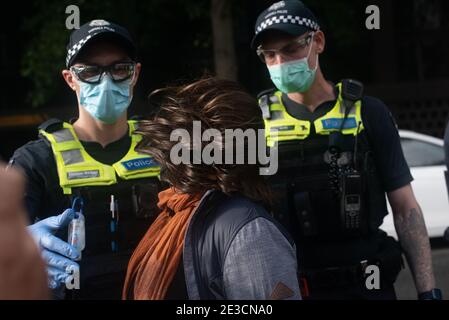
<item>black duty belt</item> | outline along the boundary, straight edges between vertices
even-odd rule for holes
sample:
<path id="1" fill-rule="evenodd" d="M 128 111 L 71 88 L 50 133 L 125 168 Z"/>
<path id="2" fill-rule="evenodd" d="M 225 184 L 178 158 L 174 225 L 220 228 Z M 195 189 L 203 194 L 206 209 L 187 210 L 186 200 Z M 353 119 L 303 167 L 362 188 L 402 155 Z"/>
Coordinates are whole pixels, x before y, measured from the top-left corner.
<path id="1" fill-rule="evenodd" d="M 366 260 L 359 262 L 357 265 L 349 266 L 332 267 L 321 269 L 302 271 L 299 277 L 302 296 L 307 297 L 315 290 L 320 290 L 330 288 L 348 287 L 362 283 L 365 279 L 366 275 L 365 270 L 370 265 L 378 265 L 380 263 Z"/>

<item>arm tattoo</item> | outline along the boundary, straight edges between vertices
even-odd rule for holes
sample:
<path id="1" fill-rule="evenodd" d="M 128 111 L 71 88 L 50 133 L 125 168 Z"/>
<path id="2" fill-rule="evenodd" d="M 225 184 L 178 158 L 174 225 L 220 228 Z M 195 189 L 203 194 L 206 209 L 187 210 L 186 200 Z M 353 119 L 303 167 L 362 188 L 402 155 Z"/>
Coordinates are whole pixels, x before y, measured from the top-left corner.
<path id="1" fill-rule="evenodd" d="M 426 227 L 422 212 L 419 208 L 413 208 L 406 212 L 395 215 L 395 223 L 400 243 L 405 253 L 409 265 L 414 276 L 415 282 L 418 292 L 423 292 L 431 290 L 435 287 L 435 283 L 432 266 L 432 260 L 430 244 Z"/>

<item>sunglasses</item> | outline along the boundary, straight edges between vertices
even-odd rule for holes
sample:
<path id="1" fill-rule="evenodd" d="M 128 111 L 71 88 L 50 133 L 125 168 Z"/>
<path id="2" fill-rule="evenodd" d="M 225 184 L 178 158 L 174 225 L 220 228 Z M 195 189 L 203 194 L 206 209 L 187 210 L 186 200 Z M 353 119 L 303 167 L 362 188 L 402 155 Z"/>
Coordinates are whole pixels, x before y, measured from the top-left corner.
<path id="1" fill-rule="evenodd" d="M 133 62 L 121 62 L 106 66 L 88 65 L 78 66 L 74 66 L 70 67 L 70 71 L 72 71 L 80 81 L 92 84 L 97 84 L 101 82 L 104 74 L 107 73 L 111 78 L 115 82 L 121 82 L 125 81 L 129 79 L 133 76 L 135 72 L 135 68 L 136 64 Z"/>
<path id="2" fill-rule="evenodd" d="M 314 33 L 309 33 L 305 37 L 293 40 L 288 43 L 280 49 L 263 49 L 261 45 L 257 48 L 256 52 L 258 56 L 263 63 L 268 64 L 275 62 L 276 58 L 278 54 L 284 57 L 291 58 L 298 54 L 298 52 L 304 49 L 309 46 L 313 38 Z"/>

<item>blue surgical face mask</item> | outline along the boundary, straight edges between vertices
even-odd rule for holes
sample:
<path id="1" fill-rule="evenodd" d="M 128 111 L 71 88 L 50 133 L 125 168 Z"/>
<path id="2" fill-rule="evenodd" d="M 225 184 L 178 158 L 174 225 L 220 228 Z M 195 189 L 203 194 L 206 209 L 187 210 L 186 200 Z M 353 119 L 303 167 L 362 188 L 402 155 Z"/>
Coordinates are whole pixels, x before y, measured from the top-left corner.
<path id="1" fill-rule="evenodd" d="M 132 79 L 117 83 L 112 80 L 106 73 L 99 84 L 90 84 L 85 82 L 79 81 L 80 89 L 80 103 L 91 116 L 107 124 L 112 124 L 116 122 L 122 114 L 126 111 L 130 104 L 132 99 L 130 92 L 130 88 L 132 81 Z"/>
<path id="2" fill-rule="evenodd" d="M 296 92 L 303 93 L 309 90 L 315 79 L 318 66 L 318 55 L 315 68 L 311 69 L 308 62 L 312 47 L 311 43 L 308 56 L 302 59 L 288 62 L 281 64 L 270 66 L 268 68 L 271 78 L 276 87 L 282 92 L 287 94 Z"/>

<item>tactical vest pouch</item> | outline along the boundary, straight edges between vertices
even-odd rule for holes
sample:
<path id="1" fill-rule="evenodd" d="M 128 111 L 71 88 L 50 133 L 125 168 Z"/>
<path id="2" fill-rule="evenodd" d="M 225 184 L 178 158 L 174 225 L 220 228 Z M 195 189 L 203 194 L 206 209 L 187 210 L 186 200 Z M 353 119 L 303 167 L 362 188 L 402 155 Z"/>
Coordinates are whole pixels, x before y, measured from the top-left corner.
<path id="1" fill-rule="evenodd" d="M 78 188 L 74 190 L 76 194 L 84 199 L 85 207 L 86 229 L 86 247 L 85 252 L 86 256 L 96 255 L 111 252 L 112 244 L 114 241 L 118 246 L 119 250 L 134 249 L 148 228 L 159 212 L 157 206 L 157 197 L 158 193 L 161 189 L 161 182 L 153 177 L 152 179 L 143 179 L 120 181 L 120 183 L 107 187 L 88 187 Z M 112 216 L 111 207 L 111 196 L 114 195 L 116 202 L 116 222 L 115 232 L 112 232 L 111 227 Z"/>
<path id="2" fill-rule="evenodd" d="M 312 207 L 312 204 L 310 198 L 310 192 L 298 192 L 293 195 L 293 199 L 295 206 L 295 211 L 299 224 L 301 234 L 305 237 L 309 237 L 318 235 L 318 227 L 316 219 L 316 215 Z"/>
<path id="3" fill-rule="evenodd" d="M 83 259 L 80 264 L 81 271 L 80 274 L 80 290 L 73 291 L 72 299 L 93 300 L 101 299 L 116 300 L 120 300 L 128 263 L 132 254 L 132 250 L 125 252 L 101 255 L 84 258 Z"/>
<path id="4" fill-rule="evenodd" d="M 357 238 L 369 234 L 369 218 L 364 199 L 364 192 L 366 180 L 362 175 L 356 172 L 352 171 L 353 172 L 340 176 L 340 183 L 342 190 L 341 196 L 337 197 L 333 191 L 328 186 L 330 182 L 327 175 L 319 176 L 315 176 L 309 180 L 305 178 L 296 179 L 290 190 L 288 200 L 291 204 L 290 209 L 291 215 L 297 218 L 299 238 L 314 238 L 324 240 L 338 238 Z"/>
<path id="5" fill-rule="evenodd" d="M 86 205 L 85 211 L 86 215 L 86 248 L 83 252 L 83 257 L 80 263 L 81 289 L 71 292 L 71 297 L 75 299 L 120 299 L 125 275 L 130 256 L 154 219 L 157 214 L 157 196 L 160 186 L 159 180 L 153 179 L 144 179 L 142 180 L 128 180 L 109 187 L 88 187 L 75 189 L 74 192 L 83 197 Z M 111 216 L 110 205 L 111 195 L 115 195 L 118 205 L 117 231 L 113 234 L 110 228 Z M 114 241 L 117 245 L 117 252 L 113 252 L 112 245 Z M 150 191 L 155 194 L 149 195 Z"/>
<path id="6" fill-rule="evenodd" d="M 293 237 L 295 241 L 299 241 L 299 223 L 296 216 L 292 214 L 290 214 L 296 210 L 292 207 L 293 203 L 289 200 L 292 196 L 292 191 L 288 183 L 285 182 L 285 180 L 279 180 L 271 181 L 272 177 L 267 179 L 270 181 L 270 188 L 273 196 L 272 200 L 273 200 L 272 210 L 271 214 L 289 233 Z"/>
<path id="7" fill-rule="evenodd" d="M 149 218 L 154 220 L 159 212 L 157 205 L 158 201 L 158 193 L 162 190 L 160 181 L 155 181 L 155 183 L 137 184 L 132 186 L 132 198 L 133 210 L 136 217 L 141 218 Z"/>
<path id="8" fill-rule="evenodd" d="M 316 176 L 308 178 L 307 177 L 295 179 L 295 182 L 291 185 L 291 189 L 289 199 L 291 211 L 290 215 L 296 217 L 298 224 L 299 238 L 308 239 L 306 238 L 328 239 L 332 239 L 340 233 L 339 226 L 339 215 L 335 213 L 338 212 L 338 202 L 334 196 L 333 192 L 327 187 L 328 183 L 328 175 Z"/>
<path id="9" fill-rule="evenodd" d="M 395 282 L 400 272 L 404 267 L 404 263 L 402 255 L 402 249 L 400 245 L 394 238 L 390 237 L 386 237 L 382 243 L 380 247 L 379 252 L 374 258 L 374 262 L 377 262 L 380 267 L 381 273 L 381 281 L 387 284 L 391 284 Z"/>

